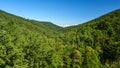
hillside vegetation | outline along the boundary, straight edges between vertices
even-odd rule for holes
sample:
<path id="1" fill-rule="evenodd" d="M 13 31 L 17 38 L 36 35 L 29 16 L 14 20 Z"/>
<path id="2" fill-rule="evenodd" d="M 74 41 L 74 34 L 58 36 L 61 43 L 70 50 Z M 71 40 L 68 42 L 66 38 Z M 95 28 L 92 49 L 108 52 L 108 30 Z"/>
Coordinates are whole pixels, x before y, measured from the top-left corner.
<path id="1" fill-rule="evenodd" d="M 0 68 L 120 68 L 120 9 L 111 12 L 100 17 L 85 23 L 76 26 L 72 26 L 64 28 L 58 26 L 53 24 L 50 22 L 45 22 L 27 19 L 11 14 L 4 11 L 0 10 Z"/>

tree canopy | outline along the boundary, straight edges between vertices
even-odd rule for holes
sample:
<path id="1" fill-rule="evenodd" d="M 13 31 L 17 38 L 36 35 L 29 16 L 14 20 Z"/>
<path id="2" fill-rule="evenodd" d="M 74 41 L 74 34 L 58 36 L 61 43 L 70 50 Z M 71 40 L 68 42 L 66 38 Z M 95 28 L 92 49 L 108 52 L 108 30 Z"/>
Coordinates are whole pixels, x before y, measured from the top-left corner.
<path id="1" fill-rule="evenodd" d="M 119 68 L 120 66 L 120 10 L 118 9 L 100 17 L 90 21 L 79 25 L 62 28 L 49 22 L 45 22 L 27 19 L 11 14 L 4 11 L 0 10 L 0 68 Z"/>

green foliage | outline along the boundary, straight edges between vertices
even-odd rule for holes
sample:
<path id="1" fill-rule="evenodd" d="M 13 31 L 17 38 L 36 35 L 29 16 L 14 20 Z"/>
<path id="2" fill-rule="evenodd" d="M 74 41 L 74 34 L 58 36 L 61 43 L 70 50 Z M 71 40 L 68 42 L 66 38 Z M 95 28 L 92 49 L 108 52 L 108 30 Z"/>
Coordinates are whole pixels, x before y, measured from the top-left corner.
<path id="1" fill-rule="evenodd" d="M 30 20 L 13 15 L 0 10 L 0 68 L 119 68 L 120 66 L 120 10 L 116 10 L 98 18 L 93 20 L 86 23 L 75 26 L 72 26 L 64 28 L 60 27 L 49 22 L 41 22 L 33 20 Z"/>
<path id="2" fill-rule="evenodd" d="M 86 46 L 86 50 L 85 54 L 84 65 L 85 68 L 101 68 L 101 64 L 99 58 L 98 52 L 91 48 L 92 47 Z"/>

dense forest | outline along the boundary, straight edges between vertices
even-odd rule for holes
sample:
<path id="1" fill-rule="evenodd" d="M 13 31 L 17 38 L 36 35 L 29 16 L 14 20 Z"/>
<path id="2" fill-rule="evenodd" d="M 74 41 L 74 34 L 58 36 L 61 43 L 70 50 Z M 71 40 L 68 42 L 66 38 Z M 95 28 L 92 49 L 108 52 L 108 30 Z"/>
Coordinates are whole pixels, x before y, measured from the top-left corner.
<path id="1" fill-rule="evenodd" d="M 85 23 L 74 26 L 66 27 L 65 28 L 55 25 L 50 22 L 46 22 L 33 20 L 27 19 L 8 13 L 4 11 L 0 10 L 0 68 L 120 68 L 120 9 L 111 12 L 93 20 L 89 21 Z"/>

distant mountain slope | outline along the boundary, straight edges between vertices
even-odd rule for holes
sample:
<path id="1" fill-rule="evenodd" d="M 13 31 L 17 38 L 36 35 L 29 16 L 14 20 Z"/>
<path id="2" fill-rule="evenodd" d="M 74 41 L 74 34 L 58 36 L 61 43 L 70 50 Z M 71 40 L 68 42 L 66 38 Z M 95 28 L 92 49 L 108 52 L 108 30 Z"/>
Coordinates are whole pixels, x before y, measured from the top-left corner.
<path id="1" fill-rule="evenodd" d="M 33 20 L 29 20 L 15 15 L 8 13 L 4 11 L 0 10 L 0 20 L 9 21 L 14 21 L 15 22 L 21 27 L 27 28 L 27 29 L 40 32 L 41 33 L 46 33 L 47 35 L 48 31 L 52 33 L 58 32 L 56 31 L 63 28 L 61 27 L 56 25 L 49 22 L 42 22 Z"/>
<path id="2" fill-rule="evenodd" d="M 118 22 L 119 22 L 120 13 L 120 9 L 116 9 L 118 10 L 115 10 L 111 12 L 97 18 L 92 20 L 79 25 L 75 26 L 66 27 L 66 29 L 73 28 L 71 27 L 75 28 L 73 27 L 79 27 L 83 25 L 86 25 L 84 26 L 88 25 L 95 26 L 92 24 L 101 23 L 103 21 L 111 23 L 114 23 L 114 20 Z"/>
<path id="3" fill-rule="evenodd" d="M 120 31 L 120 9 L 116 10 L 115 10 L 98 18 L 95 19 L 82 24 L 74 26 L 67 27 L 64 29 L 62 30 L 67 33 L 68 31 L 68 33 L 72 31 L 75 31 L 79 33 L 80 31 L 80 33 L 85 32 L 85 28 L 86 29 L 90 31 L 97 30 L 104 31 L 110 29 L 108 30 L 112 30 L 115 31 L 116 35 L 120 38 L 119 36 L 120 32 L 119 29 Z"/>

